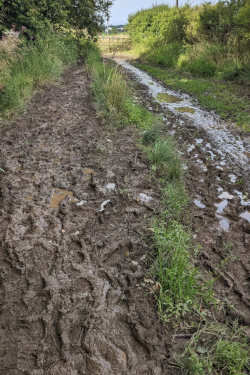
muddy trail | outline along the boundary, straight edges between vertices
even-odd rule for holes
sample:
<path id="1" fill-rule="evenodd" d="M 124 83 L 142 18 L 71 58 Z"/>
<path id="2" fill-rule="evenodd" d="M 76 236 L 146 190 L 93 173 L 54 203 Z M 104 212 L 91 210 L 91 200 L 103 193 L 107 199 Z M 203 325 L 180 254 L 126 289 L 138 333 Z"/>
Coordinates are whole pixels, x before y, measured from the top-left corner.
<path id="1" fill-rule="evenodd" d="M 183 166 L 186 176 L 186 185 L 191 198 L 190 219 L 193 237 L 199 253 L 197 264 L 204 272 L 209 271 L 216 279 L 214 286 L 216 293 L 224 303 L 225 313 L 232 319 L 237 319 L 244 325 L 250 325 L 250 300 L 249 296 L 250 266 L 250 201 L 249 197 L 250 191 L 249 154 L 250 139 L 249 134 L 243 133 L 221 121 L 218 116 L 199 107 L 197 102 L 188 95 L 170 89 L 147 74 L 126 61 L 119 59 L 117 62 L 133 83 L 134 101 L 141 104 L 162 118 L 166 132 L 174 137 L 184 161 Z"/>
<path id="2" fill-rule="evenodd" d="M 113 133 L 108 131 L 98 118 L 93 107 L 87 80 L 83 66 L 78 66 L 66 72 L 60 85 L 47 88 L 33 98 L 24 116 L 17 120 L 1 133 L 0 146 L 1 156 L 0 165 L 7 173 L 0 178 L 0 323 L 0 375 L 113 375 L 179 374 L 178 368 L 169 366 L 168 361 L 171 349 L 171 329 L 167 335 L 158 318 L 155 301 L 141 284 L 150 250 L 145 240 L 150 221 L 159 208 L 159 195 L 149 175 L 149 167 L 143 153 L 136 147 L 137 137 L 136 131 L 130 128 Z"/>

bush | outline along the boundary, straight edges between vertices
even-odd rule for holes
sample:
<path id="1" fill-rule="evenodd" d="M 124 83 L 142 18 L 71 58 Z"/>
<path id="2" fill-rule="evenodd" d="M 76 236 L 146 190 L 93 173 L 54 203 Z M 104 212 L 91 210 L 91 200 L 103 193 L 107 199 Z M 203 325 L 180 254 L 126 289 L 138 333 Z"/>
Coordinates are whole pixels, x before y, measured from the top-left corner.
<path id="1" fill-rule="evenodd" d="M 175 67 L 177 63 L 179 56 L 182 52 L 184 48 L 183 48 L 182 44 L 176 43 L 171 43 L 169 44 L 157 47 L 151 49 L 141 57 L 145 60 L 144 61 L 164 67 Z"/>
<path id="2" fill-rule="evenodd" d="M 140 57 L 146 62 L 169 68 L 176 66 L 180 69 L 202 77 L 211 77 L 216 76 L 221 79 L 232 80 L 245 77 L 250 65 L 250 3 L 246 0 L 222 0 L 215 4 L 208 3 L 194 7 L 186 6 L 178 8 L 171 8 L 165 5 L 155 6 L 150 9 L 142 10 L 129 17 L 128 31 L 134 45 L 138 50 L 143 44 L 144 50 Z"/>
<path id="3" fill-rule="evenodd" d="M 181 55 L 178 61 L 177 65 L 179 69 L 187 71 L 195 75 L 205 77 L 212 77 L 214 74 L 216 70 L 216 66 L 215 64 L 208 61 L 204 58 L 201 57 L 194 60 L 189 60 L 188 56 L 182 55 Z"/>

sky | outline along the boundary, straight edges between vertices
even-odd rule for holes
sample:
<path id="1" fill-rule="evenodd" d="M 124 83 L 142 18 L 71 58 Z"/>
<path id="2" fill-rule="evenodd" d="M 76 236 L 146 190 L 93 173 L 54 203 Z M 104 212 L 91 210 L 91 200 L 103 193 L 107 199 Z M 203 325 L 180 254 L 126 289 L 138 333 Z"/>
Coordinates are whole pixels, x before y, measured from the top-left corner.
<path id="1" fill-rule="evenodd" d="M 114 0 L 114 4 L 111 8 L 111 15 L 109 23 L 113 25 L 126 24 L 127 22 L 128 15 L 137 11 L 143 8 L 148 8 L 155 4 L 166 4 L 170 6 L 174 6 L 177 0 Z M 189 4 L 194 5 L 204 2 L 204 0 L 179 0 L 179 6 L 183 5 L 188 2 Z"/>

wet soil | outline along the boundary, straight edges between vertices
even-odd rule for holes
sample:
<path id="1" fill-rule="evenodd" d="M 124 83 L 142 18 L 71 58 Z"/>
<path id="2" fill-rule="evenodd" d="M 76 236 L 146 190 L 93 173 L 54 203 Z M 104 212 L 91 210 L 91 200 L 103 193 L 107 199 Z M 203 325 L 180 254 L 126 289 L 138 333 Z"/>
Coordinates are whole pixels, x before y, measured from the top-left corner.
<path id="1" fill-rule="evenodd" d="M 154 297 L 141 285 L 150 251 L 145 239 L 151 218 L 159 211 L 159 195 L 150 176 L 147 161 L 136 145 L 137 139 L 136 131 L 131 128 L 112 133 L 102 124 L 93 107 L 83 66 L 78 66 L 66 72 L 60 85 L 48 88 L 34 97 L 23 117 L 17 120 L 0 134 L 0 166 L 7 172 L 0 179 L 0 375 L 114 375 L 179 374 L 179 370 L 168 363 L 171 350 L 171 328 L 167 333 L 158 318 Z"/>
<path id="2" fill-rule="evenodd" d="M 213 144 L 211 138 L 204 129 L 198 129 L 190 119 L 184 119 L 181 115 L 179 116 L 166 109 L 150 95 L 148 87 L 140 83 L 134 75 L 124 69 L 129 81 L 133 83 L 134 101 L 143 105 L 163 119 L 163 131 L 174 138 L 183 157 L 186 185 L 191 200 L 190 211 L 190 227 L 193 233 L 194 245 L 199 255 L 195 262 L 204 272 L 210 272 L 215 278 L 214 289 L 218 297 L 223 301 L 226 315 L 231 319 L 238 319 L 241 324 L 250 325 L 250 296 L 249 292 L 250 270 L 250 216 L 249 209 L 250 203 L 249 196 L 250 192 L 249 183 L 250 178 L 249 171 L 249 166 L 241 167 L 233 163 L 231 159 L 226 159 L 217 144 Z M 242 137 L 244 143 L 249 144 L 249 136 L 232 129 L 232 133 Z"/>

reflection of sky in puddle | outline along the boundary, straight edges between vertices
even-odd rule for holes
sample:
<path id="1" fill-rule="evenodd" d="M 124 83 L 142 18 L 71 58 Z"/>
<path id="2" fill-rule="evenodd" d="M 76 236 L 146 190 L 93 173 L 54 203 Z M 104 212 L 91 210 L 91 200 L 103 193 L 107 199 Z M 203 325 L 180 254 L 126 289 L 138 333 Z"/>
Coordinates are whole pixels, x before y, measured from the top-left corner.
<path id="1" fill-rule="evenodd" d="M 250 223 L 250 212 L 249 211 L 245 211 L 245 212 L 240 214 L 240 217 L 245 219 L 246 220 Z"/>
<path id="2" fill-rule="evenodd" d="M 216 212 L 219 214 L 223 212 L 225 208 L 228 204 L 228 202 L 226 199 L 220 202 L 221 203 L 216 203 L 214 204 L 217 208 Z"/>
<path id="3" fill-rule="evenodd" d="M 203 139 L 196 139 L 195 141 L 196 145 L 200 145 L 203 141 Z"/>
<path id="4" fill-rule="evenodd" d="M 250 206 L 250 200 L 247 200 L 243 195 L 243 193 L 237 190 L 234 190 L 235 193 L 240 197 L 241 201 L 241 205 L 244 206 Z"/>
<path id="5" fill-rule="evenodd" d="M 217 214 L 216 217 L 220 219 L 219 221 L 219 225 L 222 230 L 227 231 L 229 230 L 230 226 L 230 221 L 226 218 L 222 216 Z"/>
<path id="6" fill-rule="evenodd" d="M 229 199 L 230 200 L 234 198 L 234 196 L 230 194 L 229 193 L 224 191 L 224 192 L 221 193 L 218 198 L 221 199 L 227 199 L 225 200 Z"/>
<path id="7" fill-rule="evenodd" d="M 195 148 L 195 145 L 193 144 L 189 146 L 187 150 L 188 153 L 192 152 Z"/>
<path id="8" fill-rule="evenodd" d="M 237 176 L 233 174 L 229 174 L 229 176 L 230 182 L 235 183 L 237 179 Z"/>
<path id="9" fill-rule="evenodd" d="M 201 202 L 200 200 L 196 199 L 194 201 L 193 199 L 193 203 L 199 208 L 203 208 L 202 209 L 206 207 L 207 206 L 202 203 Z"/>

